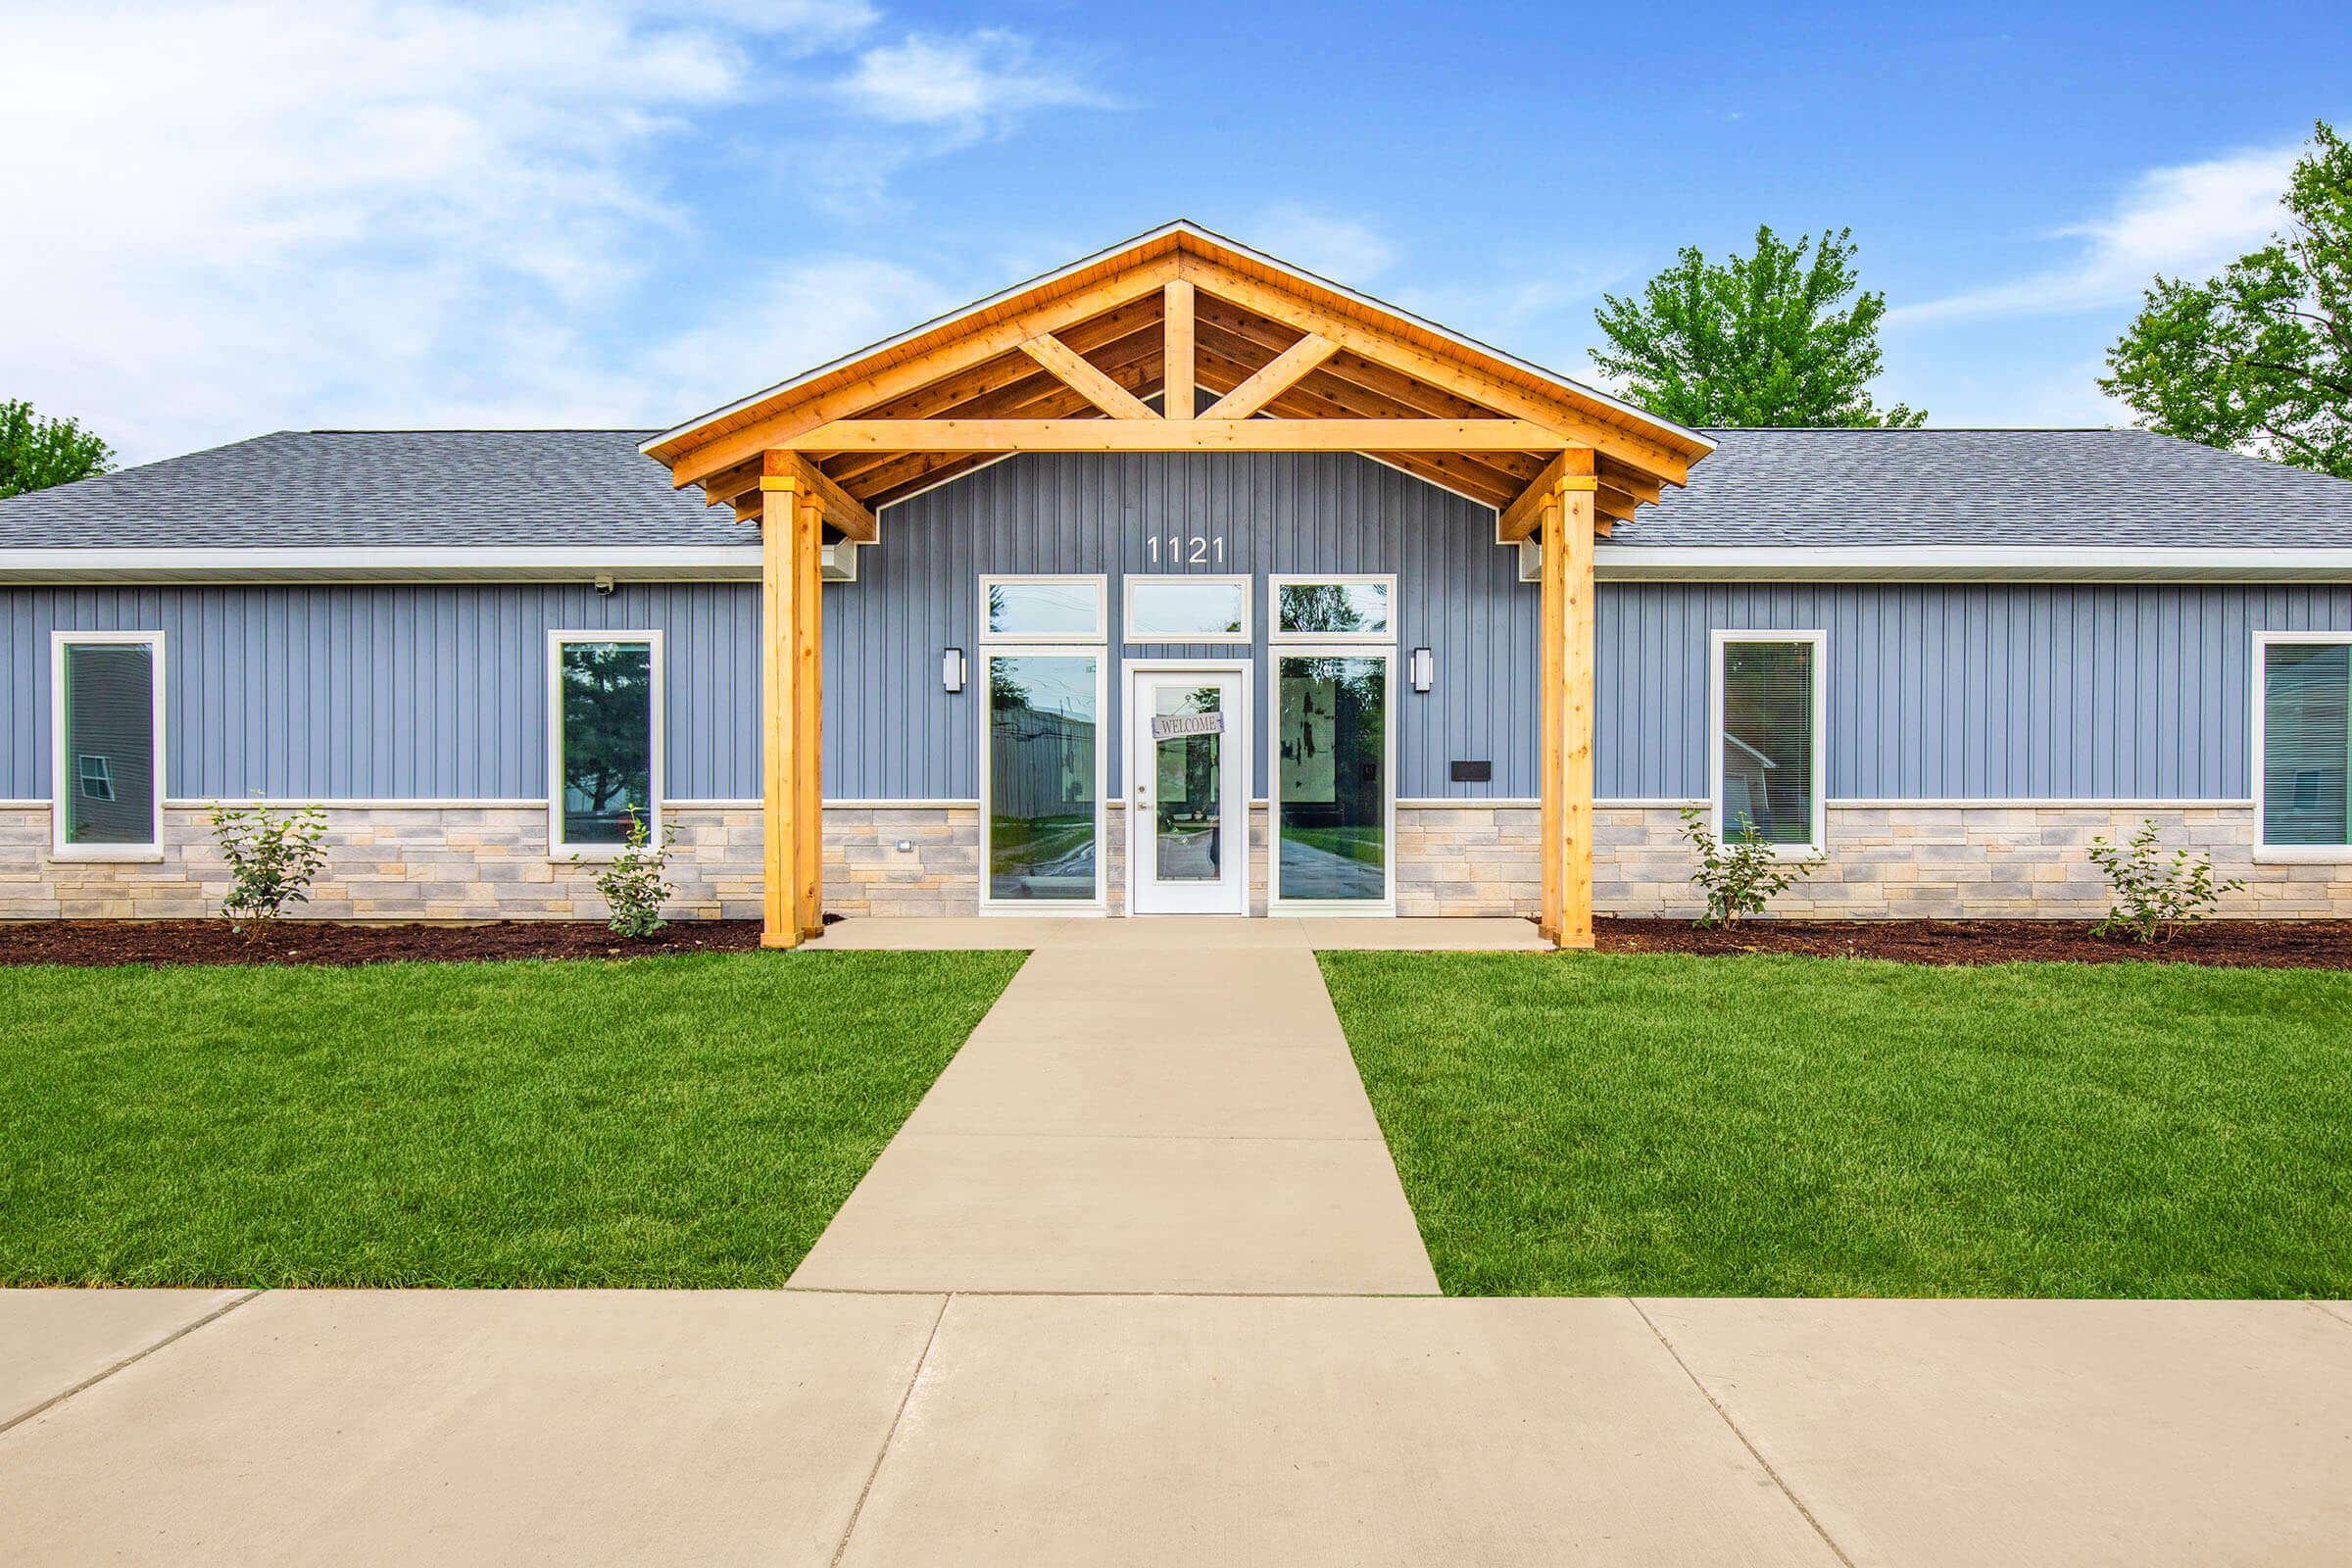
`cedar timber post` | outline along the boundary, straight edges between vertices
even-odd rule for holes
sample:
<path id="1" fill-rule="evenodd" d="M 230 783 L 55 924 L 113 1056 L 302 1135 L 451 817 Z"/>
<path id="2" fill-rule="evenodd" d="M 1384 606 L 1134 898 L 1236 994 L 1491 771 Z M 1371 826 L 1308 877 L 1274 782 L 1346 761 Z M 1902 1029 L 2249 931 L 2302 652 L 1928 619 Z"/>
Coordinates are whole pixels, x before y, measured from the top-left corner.
<path id="1" fill-rule="evenodd" d="M 822 608 L 821 565 L 824 511 L 814 494 L 798 497 L 794 542 L 796 582 L 793 660 L 795 666 L 795 739 L 796 919 L 803 939 L 822 935 Z"/>
<path id="2" fill-rule="evenodd" d="M 1569 451 L 1541 505 L 1543 681 L 1542 868 L 1542 933 L 1563 949 L 1592 948 L 1593 729 L 1595 662 L 1594 504 L 1596 487 L 1592 452 Z"/>
<path id="3" fill-rule="evenodd" d="M 802 496 L 797 474 L 764 475 L 760 482 L 761 506 L 761 678 L 763 905 L 762 947 L 796 948 L 804 938 L 801 920 L 800 748 L 801 669 L 798 658 L 804 578 L 800 559 Z"/>

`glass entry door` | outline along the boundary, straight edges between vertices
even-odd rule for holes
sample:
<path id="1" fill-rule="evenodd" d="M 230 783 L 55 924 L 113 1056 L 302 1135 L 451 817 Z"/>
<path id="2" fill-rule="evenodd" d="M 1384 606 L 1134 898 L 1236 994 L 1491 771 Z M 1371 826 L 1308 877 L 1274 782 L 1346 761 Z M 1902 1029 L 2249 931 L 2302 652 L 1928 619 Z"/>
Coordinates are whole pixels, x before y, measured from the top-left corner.
<path id="1" fill-rule="evenodd" d="M 1248 735 L 1244 668 L 1229 666 L 1142 668 L 1132 673 L 1129 700 L 1130 906 L 1133 913 L 1247 913 Z"/>
<path id="2" fill-rule="evenodd" d="M 1393 906 L 1393 736 L 1391 730 L 1392 657 L 1389 651 L 1334 648 L 1324 652 L 1280 650 L 1275 671 L 1274 839 L 1271 893 L 1276 906 L 1306 906 L 1334 911 L 1382 912 Z"/>

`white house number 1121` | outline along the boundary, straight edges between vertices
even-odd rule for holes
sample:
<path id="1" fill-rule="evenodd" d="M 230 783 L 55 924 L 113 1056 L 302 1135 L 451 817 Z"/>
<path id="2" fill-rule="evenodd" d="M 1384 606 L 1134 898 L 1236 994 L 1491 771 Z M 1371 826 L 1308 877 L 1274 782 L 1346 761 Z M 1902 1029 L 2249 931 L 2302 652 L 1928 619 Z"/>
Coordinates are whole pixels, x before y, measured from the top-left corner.
<path id="1" fill-rule="evenodd" d="M 1163 564 L 1174 565 L 1214 564 L 1221 566 L 1226 561 L 1226 540 L 1221 536 L 1216 537 L 1172 535 L 1166 536 L 1152 535 L 1149 540 L 1150 560 L 1154 566 Z"/>

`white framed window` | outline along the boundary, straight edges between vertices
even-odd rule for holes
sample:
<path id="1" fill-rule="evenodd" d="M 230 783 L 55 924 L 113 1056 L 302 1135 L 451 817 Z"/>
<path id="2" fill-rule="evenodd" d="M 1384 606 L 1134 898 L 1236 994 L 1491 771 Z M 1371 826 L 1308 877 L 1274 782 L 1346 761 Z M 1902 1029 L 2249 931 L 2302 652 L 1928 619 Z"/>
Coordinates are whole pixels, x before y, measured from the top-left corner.
<path id="1" fill-rule="evenodd" d="M 1394 574 L 1335 574 L 1331 575 L 1275 575 L 1268 577 L 1268 637 L 1271 642 L 1363 643 L 1378 644 L 1396 642 L 1396 578 Z"/>
<path id="2" fill-rule="evenodd" d="M 548 633 L 549 798 L 550 856 L 609 859 L 626 846 L 633 820 L 642 821 L 650 842 L 660 843 L 663 782 L 663 637 L 656 630 L 555 630 Z"/>
<path id="3" fill-rule="evenodd" d="M 1101 912 L 1105 906 L 1103 864 L 1109 724 L 1106 646 L 1021 646 L 1017 644 L 982 647 L 980 800 L 984 857 L 979 907 L 983 913 Z"/>
<path id="4" fill-rule="evenodd" d="M 2352 632 L 2257 632 L 2254 636 L 2251 758 L 2259 858 L 2278 860 L 2352 860 Z"/>
<path id="5" fill-rule="evenodd" d="M 1102 575 L 1011 574 L 982 576 L 979 580 L 979 630 L 982 643 L 1059 644 L 1107 644 L 1107 584 Z"/>
<path id="6" fill-rule="evenodd" d="M 162 802 L 166 780 L 165 650 L 163 633 L 155 631 L 55 631 L 51 634 L 52 850 L 56 858 L 150 860 L 162 858 Z"/>
<path id="7" fill-rule="evenodd" d="M 1827 631 L 1717 630 L 1711 633 L 1709 710 L 1710 796 L 1713 830 L 1721 841 L 1738 840 L 1747 823 L 1785 858 L 1811 858 L 1826 849 Z"/>
<path id="8" fill-rule="evenodd" d="M 1164 575 L 1131 574 L 1123 578 L 1123 640 L 1130 644 L 1248 644 L 1251 639 L 1250 578 L 1243 575 Z"/>

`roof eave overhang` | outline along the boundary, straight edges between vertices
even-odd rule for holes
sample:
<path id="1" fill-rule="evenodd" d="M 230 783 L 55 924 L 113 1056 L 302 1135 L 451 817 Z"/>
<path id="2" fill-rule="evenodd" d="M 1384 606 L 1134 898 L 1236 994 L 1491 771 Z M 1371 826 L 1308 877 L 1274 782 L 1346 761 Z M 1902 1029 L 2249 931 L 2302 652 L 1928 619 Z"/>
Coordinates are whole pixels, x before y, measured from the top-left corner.
<path id="1" fill-rule="evenodd" d="M 618 581 L 718 581 L 757 580 L 761 551 L 756 543 L 739 546 L 655 547 L 609 546 L 527 547 L 472 546 L 391 548 L 302 547 L 0 549 L 0 582 L 163 584 L 167 583 L 591 581 L 604 576 Z"/>
<path id="2" fill-rule="evenodd" d="M 92 548 L 0 549 L 0 582 L 69 584 L 342 582 L 658 581 L 750 582 L 760 578 L 760 550 L 747 546 L 635 547 L 202 548 Z M 1612 582 L 2235 582 L 2352 581 L 2352 548 L 2156 548 L 2125 550 L 2085 547 L 1648 547 L 1600 543 L 1594 553 L 1597 579 Z"/>
<path id="3" fill-rule="evenodd" d="M 1627 582 L 1785 581 L 2231 582 L 2352 581 L 2352 548 L 2232 547 L 2117 548 L 2045 546 L 1898 546 L 1675 547 L 1602 543 L 1595 549 L 1595 571 L 1599 580 Z"/>

